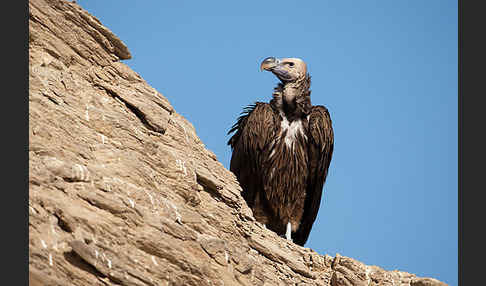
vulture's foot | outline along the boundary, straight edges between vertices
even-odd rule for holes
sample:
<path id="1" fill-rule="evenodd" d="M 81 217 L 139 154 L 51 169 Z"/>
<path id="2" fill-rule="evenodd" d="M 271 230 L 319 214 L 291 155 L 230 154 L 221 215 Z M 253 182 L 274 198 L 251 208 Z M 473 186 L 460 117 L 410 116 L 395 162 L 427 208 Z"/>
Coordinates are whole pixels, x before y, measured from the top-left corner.
<path id="1" fill-rule="evenodd" d="M 285 237 L 287 240 L 292 241 L 291 234 L 291 225 L 290 220 L 287 225 Z"/>

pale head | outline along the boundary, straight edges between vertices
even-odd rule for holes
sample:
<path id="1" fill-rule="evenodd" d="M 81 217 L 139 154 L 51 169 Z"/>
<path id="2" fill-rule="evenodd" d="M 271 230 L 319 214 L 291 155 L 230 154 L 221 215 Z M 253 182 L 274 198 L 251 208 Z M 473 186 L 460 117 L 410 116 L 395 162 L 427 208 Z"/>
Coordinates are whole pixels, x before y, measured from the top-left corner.
<path id="1" fill-rule="evenodd" d="M 270 71 L 278 77 L 283 83 L 287 83 L 299 81 L 305 78 L 307 73 L 307 69 L 306 65 L 304 61 L 298 58 L 284 58 L 280 59 L 272 57 L 267 57 L 261 64 L 260 69 Z"/>

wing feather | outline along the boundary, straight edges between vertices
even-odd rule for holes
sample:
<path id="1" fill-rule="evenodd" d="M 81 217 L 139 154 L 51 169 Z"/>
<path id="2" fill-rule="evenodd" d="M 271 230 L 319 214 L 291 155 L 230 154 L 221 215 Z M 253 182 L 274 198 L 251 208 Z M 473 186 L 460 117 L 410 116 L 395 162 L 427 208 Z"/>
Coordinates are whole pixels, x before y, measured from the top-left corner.
<path id="1" fill-rule="evenodd" d="M 317 216 L 320 204 L 323 186 L 326 180 L 327 175 L 332 156 L 334 143 L 334 137 L 331 118 L 327 109 L 323 106 L 313 106 L 309 118 L 309 137 L 309 172 L 306 198 L 304 206 L 304 214 L 300 225 L 294 237 L 294 242 L 300 245 L 304 245 L 310 233 L 313 224 Z"/>
<path id="2" fill-rule="evenodd" d="M 263 160 L 262 156 L 266 147 L 273 140 L 276 133 L 276 115 L 269 103 L 258 102 L 253 105 L 246 107 L 237 121 L 227 134 L 235 133 L 227 143 L 233 148 L 230 166 L 230 169 L 236 176 L 243 190 L 242 195 L 248 203 L 252 208 L 257 192 L 263 191 L 263 183 L 262 172 L 258 172 L 261 168 Z"/>

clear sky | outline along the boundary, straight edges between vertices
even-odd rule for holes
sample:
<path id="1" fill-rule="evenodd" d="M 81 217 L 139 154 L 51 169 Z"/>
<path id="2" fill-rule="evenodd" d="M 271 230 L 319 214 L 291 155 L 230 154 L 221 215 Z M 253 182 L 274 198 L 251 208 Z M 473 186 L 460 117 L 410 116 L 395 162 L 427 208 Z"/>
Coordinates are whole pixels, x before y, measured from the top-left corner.
<path id="1" fill-rule="evenodd" d="M 228 169 L 231 156 L 227 132 L 245 106 L 256 101 L 270 101 L 273 87 L 279 82 L 270 72 L 259 72 L 259 63 L 266 57 L 298 57 L 307 62 L 312 79 L 312 103 L 326 106 L 330 110 L 335 136 L 334 152 L 318 216 L 306 245 L 322 254 L 349 256 L 369 265 L 377 265 L 387 270 L 402 270 L 424 277 L 433 277 L 452 285 L 458 285 L 458 105 L 458 2 L 453 0 L 365 1 L 142 1 L 94 1 L 78 0 L 79 4 L 95 16 L 127 44 L 133 58 L 124 62 L 168 98 L 174 108 L 194 125 L 200 138 Z"/>

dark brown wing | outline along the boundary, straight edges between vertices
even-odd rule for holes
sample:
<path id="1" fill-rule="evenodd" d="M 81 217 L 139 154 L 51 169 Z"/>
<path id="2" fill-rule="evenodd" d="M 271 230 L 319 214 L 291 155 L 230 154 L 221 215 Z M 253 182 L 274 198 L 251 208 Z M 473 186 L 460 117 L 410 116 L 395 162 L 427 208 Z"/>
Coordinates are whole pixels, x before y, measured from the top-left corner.
<path id="1" fill-rule="evenodd" d="M 229 134 L 236 132 L 228 142 L 232 149 L 232 154 L 230 166 L 230 170 L 235 174 L 243 190 L 242 195 L 252 209 L 255 200 L 255 196 L 258 192 L 263 191 L 262 174 L 261 169 L 263 152 L 265 148 L 274 138 L 276 131 L 276 114 L 268 103 L 258 102 L 245 108 L 241 115 L 228 133 Z"/>
<path id="2" fill-rule="evenodd" d="M 327 175 L 333 152 L 334 138 L 331 119 L 328 110 L 323 106 L 313 106 L 310 113 L 308 134 L 309 142 L 309 172 L 306 197 L 303 217 L 300 225 L 293 238 L 294 242 L 303 246 L 307 240 L 314 222 L 317 216 L 320 204 L 322 191 Z"/>

